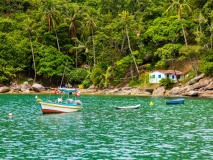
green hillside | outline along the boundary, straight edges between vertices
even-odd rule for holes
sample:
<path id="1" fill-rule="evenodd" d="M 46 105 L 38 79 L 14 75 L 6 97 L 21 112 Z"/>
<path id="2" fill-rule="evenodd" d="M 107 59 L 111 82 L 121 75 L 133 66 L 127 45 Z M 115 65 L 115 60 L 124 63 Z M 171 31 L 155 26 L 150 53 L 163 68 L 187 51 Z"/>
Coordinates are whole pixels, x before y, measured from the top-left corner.
<path id="1" fill-rule="evenodd" d="M 11 82 L 27 80 L 44 84 L 46 86 L 51 86 L 60 85 L 63 75 L 64 75 L 63 83 L 82 84 L 85 88 L 93 84 L 98 87 L 103 88 L 119 84 L 123 81 L 132 85 L 140 85 L 147 84 L 147 77 L 149 72 L 156 69 L 176 69 L 193 76 L 204 73 L 208 76 L 213 76 L 213 0 L 108 0 L 9 0 L 0 2 L 0 85 L 7 85 Z"/>

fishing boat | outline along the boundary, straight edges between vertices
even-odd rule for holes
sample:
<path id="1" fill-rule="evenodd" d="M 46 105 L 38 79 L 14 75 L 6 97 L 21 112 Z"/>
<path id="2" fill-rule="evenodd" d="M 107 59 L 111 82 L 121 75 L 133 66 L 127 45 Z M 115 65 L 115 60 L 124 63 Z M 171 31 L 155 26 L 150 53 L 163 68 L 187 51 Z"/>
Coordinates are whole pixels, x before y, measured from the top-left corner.
<path id="1" fill-rule="evenodd" d="M 140 108 L 140 104 L 136 104 L 138 105 L 128 106 L 117 106 L 114 108 L 122 110 L 133 109 L 139 109 Z"/>
<path id="2" fill-rule="evenodd" d="M 64 113 L 75 112 L 83 108 L 83 105 L 81 101 L 76 98 L 79 96 L 80 96 L 80 91 L 76 90 L 78 89 L 62 88 L 61 87 L 56 89 L 55 90 L 54 92 L 56 96 L 52 99 L 48 98 L 49 99 L 41 99 L 36 96 L 37 102 L 40 104 L 41 108 L 43 114 L 58 113 Z M 74 99 L 70 96 L 73 96 L 73 92 L 74 94 Z"/>
<path id="3" fill-rule="evenodd" d="M 172 100 L 167 100 L 166 103 L 168 105 L 183 104 L 184 104 L 185 100 L 186 99 L 180 98 Z"/>

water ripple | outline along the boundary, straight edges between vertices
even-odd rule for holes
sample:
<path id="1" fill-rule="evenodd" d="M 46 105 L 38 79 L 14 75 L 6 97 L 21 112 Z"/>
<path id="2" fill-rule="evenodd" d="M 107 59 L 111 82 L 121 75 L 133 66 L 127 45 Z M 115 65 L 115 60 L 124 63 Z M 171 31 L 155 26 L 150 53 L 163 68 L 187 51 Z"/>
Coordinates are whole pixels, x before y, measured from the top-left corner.
<path id="1" fill-rule="evenodd" d="M 34 95 L 0 95 L 1 107 L 1 115 L 0 120 L 1 124 L 0 141 L 0 159 L 82 159 L 140 159 L 211 159 L 213 156 L 213 128 L 212 119 L 213 121 L 212 99 L 199 99 L 187 98 L 184 105 L 169 106 L 165 105 L 166 98 L 126 96 L 81 96 L 80 98 L 84 103 L 84 107 L 82 111 L 69 114 L 64 114 L 42 115 L 40 108 L 36 103 Z M 134 110 L 116 110 L 115 106 L 133 105 L 134 104 L 141 104 L 141 108 Z M 154 106 L 149 106 L 149 102 L 153 102 Z M 8 113 L 13 113 L 12 117 L 8 116 Z M 44 97 L 45 95 L 39 95 Z"/>

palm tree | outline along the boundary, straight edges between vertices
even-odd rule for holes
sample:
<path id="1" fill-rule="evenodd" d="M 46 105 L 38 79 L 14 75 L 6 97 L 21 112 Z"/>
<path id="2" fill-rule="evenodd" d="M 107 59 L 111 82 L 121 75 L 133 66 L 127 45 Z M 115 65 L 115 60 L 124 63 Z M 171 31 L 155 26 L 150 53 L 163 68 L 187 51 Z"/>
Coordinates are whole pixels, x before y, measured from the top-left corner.
<path id="1" fill-rule="evenodd" d="M 91 34 L 92 39 L 93 53 L 94 67 L 96 63 L 96 56 L 95 49 L 95 45 L 94 41 L 95 31 L 97 27 L 96 23 L 94 22 L 94 18 L 89 16 L 90 17 L 86 17 L 85 19 L 86 21 L 85 28 L 88 33 Z"/>
<path id="2" fill-rule="evenodd" d="M 183 11 L 187 11 L 187 13 L 192 13 L 192 9 L 190 3 L 189 5 L 188 0 L 172 0 L 172 4 L 170 5 L 166 11 L 166 13 L 169 13 L 170 11 L 177 10 L 178 15 L 178 19 L 179 19 L 181 24 L 182 30 L 184 37 L 186 47 L 188 47 L 188 44 L 185 29 L 184 31 L 184 26 L 182 20 L 182 13 Z M 198 73 L 196 68 L 194 64 L 192 59 L 190 57 L 190 62 L 194 71 L 196 74 L 197 75 Z"/>
<path id="3" fill-rule="evenodd" d="M 74 3 L 72 3 L 72 4 L 64 6 L 63 7 L 62 13 L 65 17 L 64 16 L 64 20 L 69 26 L 69 35 L 71 39 L 77 37 L 77 33 L 78 27 L 79 29 L 82 24 L 82 22 L 81 22 L 83 18 L 82 15 L 81 8 L 78 4 Z"/>
<path id="4" fill-rule="evenodd" d="M 184 35 L 185 45 L 188 46 L 188 44 L 185 29 L 184 31 L 184 26 L 182 20 L 182 12 L 185 10 L 189 12 L 190 13 L 192 12 L 191 5 L 186 1 L 188 0 L 172 0 L 172 4 L 170 5 L 166 11 L 166 13 L 168 13 L 172 11 L 177 10 L 178 17 L 180 21 L 182 29 L 183 35 Z"/>
<path id="5" fill-rule="evenodd" d="M 33 29 L 35 23 L 29 18 L 28 17 L 24 23 L 25 27 L 25 28 L 28 34 L 30 42 L 31 49 L 33 61 L 34 71 L 34 82 L 36 82 L 36 73 L 37 75 L 36 71 L 36 67 L 35 58 L 33 45 L 32 38 L 32 32 L 35 32 Z"/>
<path id="6" fill-rule="evenodd" d="M 210 45 L 212 50 L 213 43 L 213 39 L 212 41 L 213 35 L 213 23 L 211 23 L 209 27 L 210 33 L 211 33 L 210 40 L 211 44 Z"/>
<path id="7" fill-rule="evenodd" d="M 56 37 L 58 49 L 59 52 L 60 50 L 60 48 L 58 36 L 56 31 L 57 27 L 57 26 L 60 22 L 60 12 L 61 11 L 57 10 L 57 7 L 54 2 L 51 1 L 53 0 L 50 0 L 46 1 L 42 7 L 41 7 L 43 15 L 42 17 L 42 21 L 44 22 L 48 22 L 48 30 L 49 32 L 53 30 L 54 30 Z"/>
<path id="8" fill-rule="evenodd" d="M 135 57 L 131 48 L 131 45 L 129 36 L 128 27 L 128 23 L 131 19 L 133 17 L 129 16 L 129 15 L 128 11 L 124 11 L 120 14 L 119 15 L 124 21 L 125 25 L 125 29 L 126 35 L 128 42 L 128 46 L 130 51 L 135 65 L 137 72 L 138 76 L 139 74 L 139 72 Z"/>
<path id="9" fill-rule="evenodd" d="M 79 40 L 77 36 L 77 34 L 79 30 L 82 25 L 82 21 L 84 18 L 84 13 L 81 8 L 78 4 L 73 3 L 67 6 L 64 6 L 64 8 L 62 12 L 66 17 L 64 18 L 65 22 L 69 25 L 69 35 L 71 40 L 74 41 L 75 47 L 72 48 L 75 50 L 75 57 L 76 69 L 78 65 L 77 59 L 78 55 L 78 52 L 85 48 L 85 46 L 82 47 L 81 42 Z M 77 46 L 80 44 L 81 46 Z"/>
<path id="10" fill-rule="evenodd" d="M 94 41 L 95 31 L 97 27 L 94 21 L 93 17 L 92 17 L 88 18 L 88 19 L 86 23 L 86 27 L 88 27 L 91 32 L 92 39 L 93 53 L 94 65 L 94 67 L 96 63 L 96 59 L 95 56 L 96 58 L 95 49 L 95 45 Z"/>

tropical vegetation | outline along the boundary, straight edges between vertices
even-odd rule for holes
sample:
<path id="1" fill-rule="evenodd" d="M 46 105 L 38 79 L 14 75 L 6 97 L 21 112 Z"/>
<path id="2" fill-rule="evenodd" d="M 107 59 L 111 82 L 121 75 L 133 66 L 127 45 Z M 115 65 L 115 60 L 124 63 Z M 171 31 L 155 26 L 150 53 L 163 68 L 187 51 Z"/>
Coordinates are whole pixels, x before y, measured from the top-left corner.
<path id="1" fill-rule="evenodd" d="M 181 65 L 183 61 L 188 61 L 194 74 L 204 73 L 209 76 L 213 76 L 213 0 L 107 0 L 9 0 L 0 2 L 0 84 L 4 85 L 14 81 L 22 80 L 27 78 L 37 82 L 45 83 L 50 86 L 61 82 L 61 78 L 64 77 L 64 82 L 70 82 L 73 84 L 81 84 L 87 87 L 92 84 L 98 87 L 103 88 L 118 84 L 125 80 L 126 81 L 133 84 L 148 82 L 141 77 L 147 77 L 147 72 L 156 69 L 166 69 L 170 67 L 174 69 Z"/>

